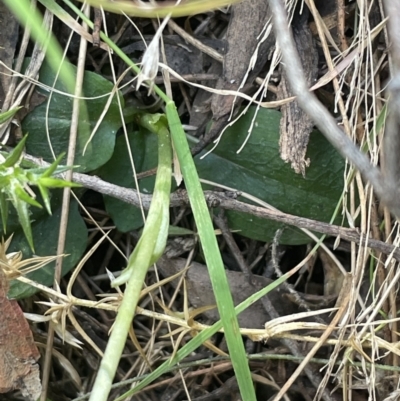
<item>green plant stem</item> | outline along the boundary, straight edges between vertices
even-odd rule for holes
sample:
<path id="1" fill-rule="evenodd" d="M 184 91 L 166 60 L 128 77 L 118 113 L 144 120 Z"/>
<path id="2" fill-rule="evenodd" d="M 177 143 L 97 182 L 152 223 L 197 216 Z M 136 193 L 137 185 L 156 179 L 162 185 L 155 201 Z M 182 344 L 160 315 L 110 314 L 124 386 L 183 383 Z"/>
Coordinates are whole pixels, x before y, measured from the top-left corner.
<path id="1" fill-rule="evenodd" d="M 100 33 L 100 37 L 114 52 L 123 61 L 137 74 L 141 73 L 140 72 L 140 68 L 119 48 L 105 33 L 101 31 Z M 93 22 L 89 19 L 69 0 L 63 0 L 65 4 L 66 4 L 88 25 L 92 30 L 94 26 Z M 166 103 L 171 100 L 156 84 L 153 88 L 156 94 Z M 38 0 L 43 3 L 44 3 L 44 0 Z M 50 0 L 46 0 L 46 4 L 47 2 Z"/>
<path id="2" fill-rule="evenodd" d="M 207 340 L 223 328 L 223 322 L 220 320 L 211 326 L 205 329 L 199 333 L 176 353 L 174 358 L 166 361 L 149 375 L 133 389 L 129 391 L 120 397 L 119 397 L 114 401 L 121 401 L 127 397 L 132 395 L 144 388 L 163 374 L 167 373 L 174 364 L 185 358 L 203 344 Z M 301 263 L 267 286 L 257 292 L 235 307 L 235 315 L 238 315 L 271 291 L 275 289 L 300 269 L 304 265 Z M 246 366 L 248 364 L 246 356 Z"/>
<path id="3" fill-rule="evenodd" d="M 106 401 L 119 363 L 139 300 L 144 281 L 149 267 L 162 253 L 167 239 L 169 220 L 169 200 L 171 184 L 171 176 L 172 154 L 170 135 L 168 129 L 160 122 L 156 128 L 152 121 L 147 125 L 145 116 L 141 119 L 143 125 L 158 133 L 158 150 L 159 160 L 153 197 L 141 239 L 129 259 L 128 265 L 122 274 L 124 282 L 127 277 L 127 283 L 122 301 L 96 378 L 90 398 L 91 401 Z M 154 120 L 154 116 L 146 116 L 150 119 Z M 116 282 L 121 283 L 117 278 Z M 162 242 L 160 246 L 160 237 Z"/>

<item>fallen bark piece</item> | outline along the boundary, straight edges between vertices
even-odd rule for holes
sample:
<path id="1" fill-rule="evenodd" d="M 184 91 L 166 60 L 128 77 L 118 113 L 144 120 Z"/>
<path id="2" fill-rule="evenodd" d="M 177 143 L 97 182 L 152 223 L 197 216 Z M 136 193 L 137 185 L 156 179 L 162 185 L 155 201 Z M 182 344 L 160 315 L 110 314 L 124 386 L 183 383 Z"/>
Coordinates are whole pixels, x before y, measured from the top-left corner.
<path id="1" fill-rule="evenodd" d="M 243 91 L 242 82 L 249 67 L 249 62 L 257 49 L 257 59 L 246 80 L 246 85 L 251 85 L 267 61 L 268 55 L 275 42 L 275 40 L 272 33 L 260 44 L 264 27 L 267 24 L 271 17 L 268 4 L 265 0 L 246 0 L 232 5 L 232 14 L 225 39 L 227 43 L 227 51 L 224 56 L 223 63 L 223 72 L 221 77 L 216 84 L 217 89 L 237 91 L 238 90 Z M 241 98 L 239 97 L 214 94 L 211 100 L 211 108 L 213 116 L 212 123 L 210 129 L 202 140 L 192 149 L 192 154 L 196 154 L 220 134 L 222 130 L 230 120 L 232 109 L 239 106 L 241 102 Z"/>
<path id="2" fill-rule="evenodd" d="M 41 393 L 41 386 L 39 374 L 39 367 L 36 362 L 40 356 L 38 349 L 35 345 L 31 331 L 21 309 L 16 300 L 10 300 L 7 298 L 8 286 L 6 275 L 0 268 L 0 374 L 0 393 L 5 393 L 19 388 L 23 396 L 31 400 L 37 400 Z"/>
<path id="3" fill-rule="evenodd" d="M 289 163 L 296 173 L 301 173 L 304 177 L 306 168 L 310 162 L 306 157 L 307 147 L 309 141 L 309 137 L 314 125 L 313 120 L 300 107 L 296 100 L 281 107 L 282 115 L 280 125 L 280 151 L 282 160 Z M 308 26 L 307 19 L 308 12 L 293 23 L 293 36 L 304 71 L 307 82 L 310 86 L 315 82 L 318 72 L 318 53 L 310 30 Z M 278 87 L 278 99 L 285 99 L 294 96 L 294 94 L 289 86 L 286 74 L 281 67 L 282 74 L 280 83 Z"/>

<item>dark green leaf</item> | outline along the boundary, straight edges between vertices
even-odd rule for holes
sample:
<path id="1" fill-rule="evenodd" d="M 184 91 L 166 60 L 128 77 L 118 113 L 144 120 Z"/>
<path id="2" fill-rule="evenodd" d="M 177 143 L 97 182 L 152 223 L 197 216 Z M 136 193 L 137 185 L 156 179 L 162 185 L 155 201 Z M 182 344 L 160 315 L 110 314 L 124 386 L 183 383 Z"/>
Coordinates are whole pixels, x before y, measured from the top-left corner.
<path id="1" fill-rule="evenodd" d="M 83 220 L 78 210 L 77 202 L 71 201 L 67 232 L 65 254 L 62 272 L 64 275 L 74 267 L 79 261 L 85 250 L 87 241 L 87 229 Z M 60 221 L 61 207 L 54 211 L 52 216 L 45 214 L 42 218 L 32 225 L 33 236 L 35 240 L 35 253 L 40 256 L 49 256 L 56 255 Z M 44 285 L 49 286 L 53 285 L 55 261 L 42 268 L 26 275 L 31 279 Z M 33 287 L 15 280 L 11 282 L 9 293 L 9 298 L 24 298 L 33 295 L 37 290 Z M 15 232 L 9 251 L 22 251 L 25 258 L 33 256 L 23 232 Z"/>
<path id="2" fill-rule="evenodd" d="M 18 219 L 18 215 L 16 210 L 14 207 L 10 207 L 9 203 L 11 198 L 7 193 L 4 194 L 6 202 L 8 202 L 8 211 L 6 221 L 7 227 L 6 225 L 7 230 L 5 232 L 3 217 L 1 218 L 0 223 L 0 236 L 5 236 L 5 234 L 12 233 L 21 229 L 21 225 Z M 40 209 L 35 207 L 30 209 L 30 213 L 29 218 L 31 222 L 35 221 L 41 218 L 45 215 L 48 215 L 44 207 Z"/>
<path id="3" fill-rule="evenodd" d="M 116 94 L 101 124 L 91 141 L 89 139 L 92 130 L 100 118 L 108 99 L 107 95 L 113 90 L 113 84 L 97 74 L 86 71 L 83 86 L 83 93 L 85 97 L 94 97 L 105 96 L 94 99 L 86 100 L 88 116 L 80 114 L 75 163 L 81 171 L 91 171 L 103 165 L 111 156 L 114 148 L 116 131 L 120 128 L 121 123 Z M 72 107 L 72 98 L 64 95 L 54 93 L 50 99 L 50 103 L 47 116 L 47 102 L 39 106 L 26 116 L 21 126 L 24 132 L 29 130 L 30 136 L 26 144 L 27 152 L 35 156 L 43 158 L 50 162 L 54 161 L 45 128 L 47 120 L 52 148 L 56 156 L 67 151 L 69 143 Z M 40 81 L 51 86 L 55 76 L 47 65 L 41 69 Z M 61 84 L 56 84 L 57 89 L 64 90 Z M 124 102 L 121 96 L 122 108 Z M 85 154 L 84 149 L 87 144 Z"/>
<path id="4" fill-rule="evenodd" d="M 258 198 L 284 212 L 321 221 L 329 221 L 342 193 L 343 183 L 344 161 L 319 132 L 312 133 L 307 155 L 311 162 L 305 177 L 294 173 L 289 164 L 284 163 L 279 156 L 279 130 L 280 112 L 260 108 L 250 139 L 241 153 L 236 154 L 246 137 L 256 108 L 252 109 L 232 127 L 227 130 L 217 148 L 203 160 L 195 159 L 201 178 L 222 184 L 250 194 Z M 239 213 L 227 212 L 231 230 L 238 230 L 241 235 L 268 242 L 273 238 L 277 229 L 283 225 L 274 222 Z M 296 229 L 286 228 L 281 238 L 281 243 L 292 244 L 306 243 L 310 239 Z"/>

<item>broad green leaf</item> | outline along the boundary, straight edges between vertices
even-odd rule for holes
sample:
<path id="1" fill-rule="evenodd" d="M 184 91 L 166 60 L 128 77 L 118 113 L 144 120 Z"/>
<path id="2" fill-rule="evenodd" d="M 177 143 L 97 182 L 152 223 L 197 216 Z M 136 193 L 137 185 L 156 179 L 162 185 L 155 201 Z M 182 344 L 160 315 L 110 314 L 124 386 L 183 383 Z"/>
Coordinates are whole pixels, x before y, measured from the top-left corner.
<path id="1" fill-rule="evenodd" d="M 86 100 L 88 114 L 87 118 L 82 112 L 80 117 L 76 152 L 75 165 L 81 166 L 77 170 L 86 172 L 91 171 L 101 166 L 108 161 L 113 152 L 116 133 L 121 126 L 121 122 L 117 99 L 115 95 L 101 124 L 86 149 L 85 153 L 83 153 L 85 146 L 88 142 L 90 135 L 106 105 L 108 98 L 108 94 L 113 90 L 113 84 L 94 72 L 85 71 L 83 90 L 84 97 L 92 97 L 105 96 L 95 99 Z M 48 122 L 50 141 L 56 157 L 63 152 L 67 152 L 68 148 L 70 132 L 72 107 L 73 98 L 61 94 L 54 93 L 49 100 L 37 107 L 24 118 L 22 125 L 23 132 L 29 131 L 30 135 L 27 141 L 26 148 L 28 153 L 50 162 L 54 161 L 49 144 L 45 127 Z M 53 86 L 54 74 L 46 64 L 40 71 L 40 81 L 46 85 Z M 57 82 L 56 89 L 65 90 L 61 84 Z M 50 101 L 47 117 L 46 109 L 48 101 Z M 123 100 L 121 95 L 121 102 L 123 108 Z M 72 68 L 76 74 L 76 67 Z"/>
<path id="2" fill-rule="evenodd" d="M 245 139 L 255 111 L 254 106 L 235 125 L 227 130 L 217 148 L 202 160 L 198 156 L 196 163 L 201 178 L 222 184 L 250 194 L 286 213 L 322 221 L 329 221 L 340 197 L 343 189 L 344 160 L 319 132 L 313 132 L 310 139 L 307 156 L 310 160 L 310 166 L 306 169 L 306 178 L 294 173 L 289 164 L 284 163 L 279 156 L 279 123 L 281 114 L 275 110 L 260 109 L 249 140 L 241 153 L 236 154 Z M 229 227 L 233 230 L 240 230 L 239 234 L 251 238 L 264 241 L 271 241 L 281 224 L 240 213 L 228 212 Z M 286 227 L 281 238 L 281 244 L 298 244 L 305 243 L 310 240 L 297 229 Z"/>
<path id="3" fill-rule="evenodd" d="M 107 181 L 131 189 L 136 189 L 132 168 L 128 153 L 125 137 L 122 136 L 117 138 L 114 154 L 107 164 L 103 166 L 97 174 Z M 135 164 L 136 171 L 141 172 L 149 170 L 157 166 L 157 135 L 151 134 L 144 130 L 129 134 L 129 144 Z M 104 196 L 106 209 L 119 231 L 125 232 L 137 229 L 143 225 L 143 220 L 141 212 L 138 208 L 112 197 Z M 139 183 L 140 191 L 144 193 L 152 193 L 154 185 L 155 176 L 151 176 L 143 179 Z"/>
<path id="4" fill-rule="evenodd" d="M 62 273 L 64 275 L 74 267 L 78 263 L 86 248 L 87 236 L 87 228 L 78 210 L 77 202 L 71 201 L 67 232 L 65 254 Z M 51 216 L 46 214 L 32 225 L 32 231 L 35 244 L 35 254 L 41 256 L 51 256 L 56 255 L 61 209 L 60 207 L 55 210 Z M 44 267 L 28 274 L 27 277 L 46 286 L 52 286 L 54 277 L 55 262 L 52 262 Z M 17 280 L 13 280 L 10 285 L 9 297 L 18 299 L 28 297 L 34 294 L 37 290 L 29 285 L 22 283 Z M 8 252 L 18 251 L 22 251 L 25 258 L 31 257 L 32 253 L 25 236 L 21 231 L 16 231 Z"/>

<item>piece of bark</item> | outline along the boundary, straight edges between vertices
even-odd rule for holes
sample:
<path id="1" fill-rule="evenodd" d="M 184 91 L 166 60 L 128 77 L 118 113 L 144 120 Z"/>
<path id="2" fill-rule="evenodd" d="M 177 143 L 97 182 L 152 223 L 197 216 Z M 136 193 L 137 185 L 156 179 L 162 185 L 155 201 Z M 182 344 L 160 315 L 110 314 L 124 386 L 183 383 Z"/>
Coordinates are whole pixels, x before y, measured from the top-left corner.
<path id="1" fill-rule="evenodd" d="M 37 400 L 41 393 L 41 386 L 39 374 L 39 367 L 36 362 L 40 356 L 39 352 L 34 343 L 33 337 L 28 324 L 16 300 L 10 300 L 7 298 L 8 286 L 6 275 L 0 268 L 0 374 L 0 393 L 5 393 L 15 389 L 19 389 L 23 396 L 31 400 Z"/>
<path id="2" fill-rule="evenodd" d="M 280 123 L 280 150 L 281 158 L 286 162 L 290 163 L 296 173 L 301 173 L 304 177 L 306 168 L 310 162 L 306 157 L 307 148 L 309 137 L 314 125 L 313 121 L 300 107 L 296 100 L 280 107 L 282 115 Z M 303 15 L 293 26 L 293 36 L 306 77 L 307 82 L 310 86 L 316 80 L 318 72 L 318 53 L 311 33 L 308 27 L 306 15 Z M 278 99 L 284 99 L 294 96 L 288 82 L 286 74 L 281 67 L 282 74 L 280 83 L 278 87 Z"/>
<path id="3" fill-rule="evenodd" d="M 186 274 L 187 294 L 191 305 L 196 308 L 211 305 L 215 305 L 215 299 L 208 271 L 204 265 L 192 261 L 189 269 Z M 240 303 L 259 290 L 270 284 L 273 280 L 253 274 L 252 279 L 254 285 L 249 283 L 247 276 L 241 272 L 230 271 L 226 271 L 231 291 L 232 296 L 235 306 Z M 239 325 L 243 328 L 251 328 L 262 329 L 269 318 L 261 302 L 257 301 L 238 316 Z M 280 316 L 297 312 L 295 306 L 283 295 L 288 293 L 283 288 L 279 287 L 268 294 L 269 298 Z M 186 259 L 178 258 L 170 259 L 163 255 L 157 263 L 157 267 L 164 277 L 168 277 L 173 275 L 184 269 L 186 263 Z M 216 308 L 203 313 L 207 318 L 214 322 L 220 318 Z M 170 283 L 176 288 L 178 278 Z"/>
<path id="4" fill-rule="evenodd" d="M 216 88 L 226 90 L 238 90 L 246 74 L 250 60 L 257 48 L 262 36 L 263 29 L 271 17 L 269 9 L 268 2 L 264 0 L 246 0 L 232 5 L 232 14 L 226 36 L 228 50 L 224 56 L 222 77 L 217 82 Z M 211 100 L 211 108 L 213 116 L 211 128 L 201 141 L 193 148 L 192 154 L 196 154 L 200 151 L 217 136 L 225 126 L 229 120 L 233 104 L 235 100 L 235 96 L 229 96 L 214 94 Z M 246 85 L 251 84 L 257 76 L 266 62 L 270 51 L 275 42 L 272 32 L 260 45 L 257 52 L 257 60 L 246 81 Z M 235 106 L 237 107 L 242 102 L 237 96 Z"/>
<path id="5" fill-rule="evenodd" d="M 0 27 L 1 25 L 0 34 L 0 60 L 7 68 L 12 68 L 16 47 L 18 41 L 19 23 L 15 16 L 11 13 L 3 2 L 0 2 Z M 10 71 L 6 68 L 0 65 L 0 107 L 2 107 L 8 91 L 11 79 Z"/>
<path id="6" fill-rule="evenodd" d="M 231 19 L 227 30 L 226 39 L 228 43 L 228 48 L 223 60 L 223 74 L 217 84 L 217 89 L 238 90 L 248 69 L 249 62 L 255 51 L 260 40 L 259 37 L 265 25 L 270 18 L 270 14 L 268 3 L 263 0 L 247 0 L 236 4 L 233 7 Z M 226 96 L 215 94 L 212 98 L 212 104 L 213 120 L 218 120 L 230 114 L 232 106 L 234 100 L 234 96 Z M 266 62 L 269 50 L 274 43 L 274 39 L 270 36 L 260 47 L 257 56 L 258 61 L 249 75 L 248 83 L 255 79 L 256 75 Z"/>

